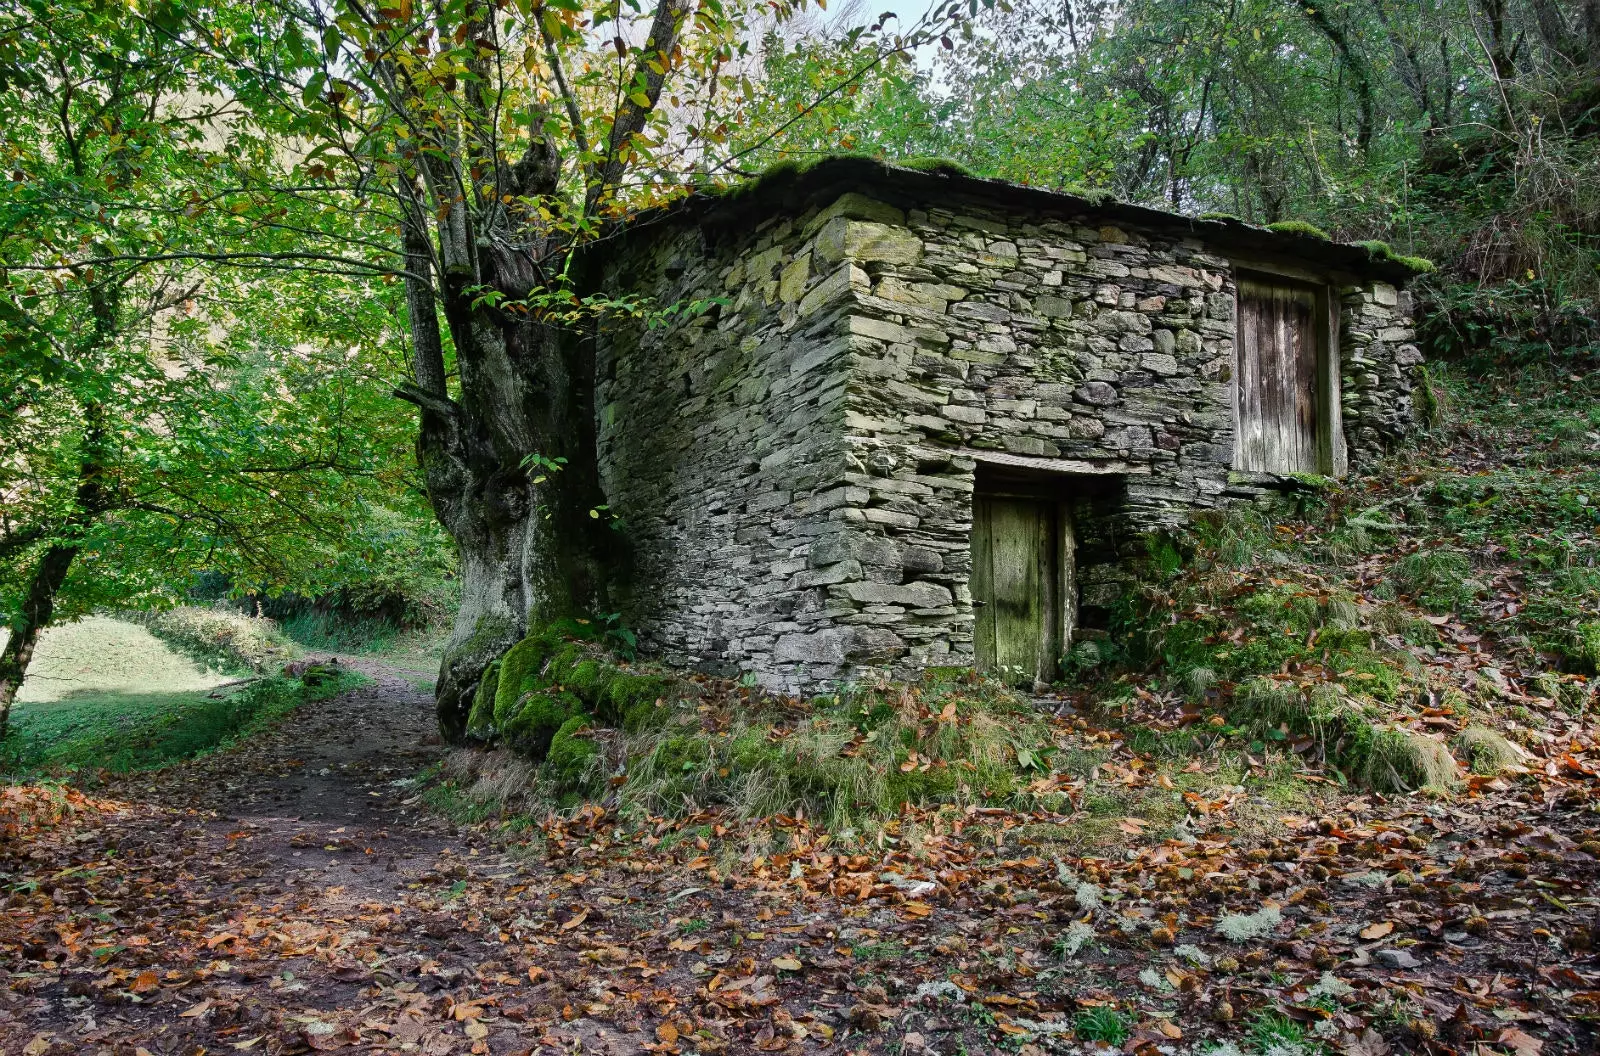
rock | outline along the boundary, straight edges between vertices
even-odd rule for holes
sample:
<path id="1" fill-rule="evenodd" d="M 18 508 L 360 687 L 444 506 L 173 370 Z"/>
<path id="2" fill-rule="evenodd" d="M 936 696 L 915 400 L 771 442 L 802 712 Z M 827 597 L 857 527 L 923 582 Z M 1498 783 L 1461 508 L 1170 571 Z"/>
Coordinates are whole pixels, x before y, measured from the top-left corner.
<path id="1" fill-rule="evenodd" d="M 1074 394 L 1078 401 L 1094 406 L 1108 406 L 1116 403 L 1118 399 L 1117 390 L 1110 384 L 1100 381 L 1090 381 L 1075 390 Z"/>
<path id="2" fill-rule="evenodd" d="M 1421 963 L 1406 950 L 1394 949 L 1383 949 L 1375 952 L 1374 957 L 1383 966 L 1396 969 L 1407 969 L 1419 967 Z"/>

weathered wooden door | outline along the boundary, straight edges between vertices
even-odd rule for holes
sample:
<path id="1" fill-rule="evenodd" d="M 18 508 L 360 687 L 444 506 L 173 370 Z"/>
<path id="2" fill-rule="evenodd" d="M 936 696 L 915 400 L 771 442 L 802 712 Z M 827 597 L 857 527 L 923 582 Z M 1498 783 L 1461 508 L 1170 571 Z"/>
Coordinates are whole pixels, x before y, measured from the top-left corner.
<path id="1" fill-rule="evenodd" d="M 1074 549 L 1070 513 L 1058 502 L 1024 497 L 977 495 L 974 501 L 971 587 L 975 608 L 975 651 L 979 668 L 1019 685 L 1054 679 L 1058 660 L 1071 635 L 1075 593 L 1072 575 Z"/>
<path id="2" fill-rule="evenodd" d="M 1317 288 L 1289 281 L 1241 276 L 1238 281 L 1236 468 L 1245 471 L 1285 473 L 1327 472 L 1322 455 L 1325 408 L 1321 407 L 1319 378 L 1326 321 L 1320 323 Z"/>

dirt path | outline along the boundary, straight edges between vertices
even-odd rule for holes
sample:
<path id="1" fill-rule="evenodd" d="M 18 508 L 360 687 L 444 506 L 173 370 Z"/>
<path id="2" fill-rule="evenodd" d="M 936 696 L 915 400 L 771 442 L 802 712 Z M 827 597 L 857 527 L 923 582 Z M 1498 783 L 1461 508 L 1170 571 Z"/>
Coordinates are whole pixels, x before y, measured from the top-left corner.
<path id="1" fill-rule="evenodd" d="M 353 661 L 373 682 L 331 701 L 304 709 L 282 727 L 237 749 L 106 788 L 104 810 L 75 818 L 73 826 L 6 849 L 11 874 L 47 879 L 10 897 L 8 921 L 33 923 L 19 937 L 22 963 L 9 966 L 0 996 L 0 1053 L 11 1054 L 258 1051 L 271 1053 L 381 1047 L 429 1053 L 526 1051 L 546 1032 L 517 1025 L 499 996 L 529 993 L 528 962 L 470 909 L 536 870 L 507 860 L 423 811 L 414 778 L 441 754 L 429 695 L 390 668 Z"/>

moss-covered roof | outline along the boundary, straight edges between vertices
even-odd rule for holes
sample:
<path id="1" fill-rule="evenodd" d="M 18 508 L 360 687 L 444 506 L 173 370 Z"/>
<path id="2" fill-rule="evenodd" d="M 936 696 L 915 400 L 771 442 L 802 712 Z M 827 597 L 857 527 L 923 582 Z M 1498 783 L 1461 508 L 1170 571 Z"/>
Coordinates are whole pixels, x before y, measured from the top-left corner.
<path id="1" fill-rule="evenodd" d="M 668 219 L 691 219 L 711 226 L 744 225 L 754 217 L 780 212 L 798 213 L 848 191 L 857 191 L 892 202 L 917 200 L 958 207 L 963 201 L 1003 209 L 1093 217 L 1146 229 L 1202 239 L 1220 251 L 1304 261 L 1308 266 L 1365 274 L 1401 285 L 1434 268 L 1427 260 L 1398 255 L 1382 242 L 1345 243 L 1332 241 L 1310 224 L 1292 222 L 1263 227 L 1215 212 L 1196 217 L 1116 200 L 1103 192 L 1049 190 L 974 175 L 955 163 L 933 158 L 894 163 L 858 155 L 834 155 L 812 161 L 782 163 L 759 176 L 735 184 L 703 189 L 633 220 L 629 226 L 638 230 Z"/>

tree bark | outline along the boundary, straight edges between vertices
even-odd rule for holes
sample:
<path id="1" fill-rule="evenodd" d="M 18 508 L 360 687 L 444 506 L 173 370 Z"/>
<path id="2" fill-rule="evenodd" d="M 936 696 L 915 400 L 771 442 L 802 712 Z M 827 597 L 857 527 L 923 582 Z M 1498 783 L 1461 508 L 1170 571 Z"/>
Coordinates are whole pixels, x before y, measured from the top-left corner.
<path id="1" fill-rule="evenodd" d="M 54 603 L 79 549 L 75 544 L 58 544 L 47 547 L 35 567 L 26 596 L 12 624 L 10 636 L 0 654 L 0 742 L 8 737 L 10 712 L 26 675 L 40 637 L 54 615 Z"/>

